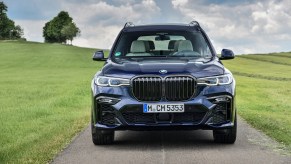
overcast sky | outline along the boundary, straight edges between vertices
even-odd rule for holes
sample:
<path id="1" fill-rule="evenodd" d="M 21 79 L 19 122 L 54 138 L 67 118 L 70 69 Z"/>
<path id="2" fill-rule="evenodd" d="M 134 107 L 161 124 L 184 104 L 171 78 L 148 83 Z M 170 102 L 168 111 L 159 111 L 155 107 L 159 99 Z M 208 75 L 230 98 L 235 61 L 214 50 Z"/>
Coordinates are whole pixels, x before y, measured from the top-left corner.
<path id="1" fill-rule="evenodd" d="M 136 24 L 169 23 L 188 23 L 195 19 L 199 22 L 211 39 L 217 52 L 220 52 L 222 48 L 227 48 L 232 49 L 236 54 L 291 51 L 291 0 L 264 0 L 260 1 L 256 0 L 135 0 L 109 0 L 107 1 L 95 0 L 3 0 L 8 7 L 8 17 L 24 28 L 24 34 L 27 40 L 43 42 L 42 29 L 45 23 L 53 18 L 62 10 L 67 11 L 81 30 L 81 36 L 74 40 L 73 44 L 78 46 L 110 49 L 116 36 L 123 27 L 125 22 L 130 21 Z"/>

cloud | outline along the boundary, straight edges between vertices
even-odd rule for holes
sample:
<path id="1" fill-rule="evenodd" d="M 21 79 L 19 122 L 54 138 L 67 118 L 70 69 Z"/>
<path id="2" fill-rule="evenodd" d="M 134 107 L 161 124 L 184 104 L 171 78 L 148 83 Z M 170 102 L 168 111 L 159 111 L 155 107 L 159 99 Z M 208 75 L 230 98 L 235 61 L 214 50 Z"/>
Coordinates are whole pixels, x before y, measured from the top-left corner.
<path id="1" fill-rule="evenodd" d="M 95 25 L 97 26 L 89 26 L 81 28 L 86 32 L 83 32 L 83 33 L 81 37 L 76 38 L 73 42 L 74 45 L 76 45 L 84 47 L 95 47 L 99 48 L 110 49 L 121 28 L 120 26 L 112 26 L 114 25 L 103 27 L 105 26 L 99 25 Z"/>
<path id="2" fill-rule="evenodd" d="M 81 37 L 77 38 L 74 43 L 81 46 L 105 48 L 110 49 L 118 33 L 126 22 L 132 21 L 138 24 L 150 22 L 151 18 L 157 15 L 159 15 L 160 9 L 153 0 L 131 1 L 129 0 L 120 5 L 120 1 L 116 1 L 117 4 L 110 4 L 103 1 L 86 3 L 79 4 L 77 3 L 66 3 L 68 2 L 62 4 L 64 10 L 68 11 L 74 19 L 74 20 L 81 30 Z"/>
<path id="3" fill-rule="evenodd" d="M 172 0 L 173 7 L 183 15 L 183 20 L 191 19 L 195 19 L 199 21 L 211 37 L 219 48 L 223 47 L 227 48 L 232 47 L 236 52 L 241 53 L 270 52 L 285 50 L 291 50 L 284 45 L 279 44 L 280 41 L 285 40 L 290 43 L 291 32 L 288 32 L 291 27 L 291 22 L 286 20 L 291 20 L 291 2 L 287 0 L 277 1 L 271 1 L 273 0 L 265 1 L 242 2 L 230 3 L 210 3 L 207 5 L 203 4 L 207 1 L 200 0 L 195 3 L 185 0 Z"/>
<path id="4" fill-rule="evenodd" d="M 31 2 L 19 2 L 7 0 L 5 2 L 9 6 L 9 15 L 20 25 L 24 28 L 24 36 L 29 40 L 42 42 L 44 40 L 42 37 L 42 31 L 44 24 L 55 17 L 60 10 L 68 11 L 70 15 L 74 20 L 74 21 L 81 30 L 81 36 L 76 38 L 73 42 L 74 45 L 89 47 L 103 48 L 110 49 L 117 35 L 127 21 L 131 21 L 137 24 L 150 23 L 152 18 L 160 15 L 160 9 L 154 0 L 111 0 L 107 1 L 95 0 L 86 0 L 82 1 L 74 0 L 65 0 L 61 1 L 53 0 L 45 0 L 41 2 L 37 0 L 28 0 Z"/>
<path id="5" fill-rule="evenodd" d="M 42 36 L 42 28 L 46 22 L 43 20 L 15 20 L 15 24 L 18 25 L 20 25 L 24 30 L 24 37 L 28 40 L 36 41 L 40 41 L 42 42 L 44 40 Z"/>
<path id="6" fill-rule="evenodd" d="M 287 0 L 282 0 L 278 1 L 274 0 L 235 0 L 197 0 L 193 1 L 187 0 L 174 0 L 170 1 L 150 0 L 85 0 L 81 1 L 77 0 L 64 0 L 60 1 L 56 0 L 29 0 L 25 1 L 11 0 L 4 0 L 4 3 L 8 5 L 8 16 L 24 28 L 25 37 L 29 40 L 43 42 L 42 29 L 45 23 L 57 15 L 61 10 L 68 11 L 70 15 L 81 30 L 81 36 L 76 38 L 73 42 L 74 45 L 110 49 L 115 39 L 125 22 L 131 21 L 137 24 L 160 23 L 187 23 L 195 19 L 199 21 L 201 25 L 212 40 L 217 52 L 224 48 L 231 48 L 237 53 L 257 53 L 285 51 L 290 51 L 291 35 L 290 31 L 291 27 L 291 1 Z"/>

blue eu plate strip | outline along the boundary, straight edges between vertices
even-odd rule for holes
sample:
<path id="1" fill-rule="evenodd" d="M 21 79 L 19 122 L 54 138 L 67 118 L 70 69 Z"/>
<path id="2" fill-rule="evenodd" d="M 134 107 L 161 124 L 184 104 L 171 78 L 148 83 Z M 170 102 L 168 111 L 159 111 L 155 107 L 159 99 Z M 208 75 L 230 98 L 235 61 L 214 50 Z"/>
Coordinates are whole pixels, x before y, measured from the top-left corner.
<path id="1" fill-rule="evenodd" d="M 147 113 L 147 104 L 145 104 L 144 103 L 143 108 L 144 113 Z"/>

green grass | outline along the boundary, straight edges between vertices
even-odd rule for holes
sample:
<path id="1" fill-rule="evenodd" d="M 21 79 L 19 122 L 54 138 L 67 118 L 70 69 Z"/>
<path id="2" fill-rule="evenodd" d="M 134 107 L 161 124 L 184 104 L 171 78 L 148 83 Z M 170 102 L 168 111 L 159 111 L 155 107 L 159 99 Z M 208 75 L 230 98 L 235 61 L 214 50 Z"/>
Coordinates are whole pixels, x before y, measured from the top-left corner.
<path id="1" fill-rule="evenodd" d="M 0 146 L 0 163 L 47 163 L 63 148 L 68 144 L 75 135 L 88 125 L 90 112 L 90 85 L 91 79 L 95 72 L 101 68 L 104 62 L 95 62 L 91 60 L 92 53 L 96 50 L 92 49 L 54 44 L 45 44 L 29 42 L 2 42 L 0 44 Z M 237 101 L 238 113 L 256 128 L 260 129 L 270 136 L 283 143 L 289 148 L 291 147 L 291 90 L 290 86 L 291 82 L 291 53 L 278 53 L 280 54 L 256 55 L 247 55 L 231 60 L 222 62 L 234 73 L 237 84 Z"/>
<path id="2" fill-rule="evenodd" d="M 277 63 L 272 63 L 268 61 L 264 61 L 262 60 L 266 60 L 263 55 L 256 57 L 256 60 L 250 59 L 248 59 L 252 57 L 246 57 L 249 56 L 254 56 L 252 55 L 246 55 L 242 57 L 238 57 L 230 62 L 225 62 L 230 70 L 236 72 L 244 73 L 261 76 L 265 76 L 275 78 L 291 78 L 290 74 L 291 70 L 291 65 L 280 64 L 276 64 L 280 62 L 281 62 L 281 58 L 278 57 L 278 60 L 272 60 L 272 61 Z M 289 59 L 285 60 L 288 61 L 288 60 Z"/>
<path id="3" fill-rule="evenodd" d="M 102 66 L 103 62 L 95 62 L 91 61 L 92 53 L 96 50 L 56 44 L 45 44 L 26 42 L 0 42 L 0 126 L 0 163 L 46 163 L 70 141 L 74 135 L 83 129 L 89 123 L 90 105 L 90 81 L 95 72 Z"/>
<path id="4" fill-rule="evenodd" d="M 274 64 L 284 65 L 291 66 L 291 60 L 290 58 L 286 56 L 282 56 L 274 55 L 273 56 L 269 55 L 243 55 L 239 57 L 242 58 L 251 60 L 260 61 L 268 62 Z"/>
<path id="5" fill-rule="evenodd" d="M 291 90 L 290 86 L 291 82 L 291 66 L 285 64 L 290 62 L 291 53 L 281 53 L 279 54 L 257 55 L 248 55 L 234 58 L 234 60 L 224 61 L 223 62 L 234 74 L 237 84 L 237 103 L 238 113 L 252 125 L 257 128 L 262 130 L 268 135 L 285 144 L 287 151 L 291 152 Z"/>

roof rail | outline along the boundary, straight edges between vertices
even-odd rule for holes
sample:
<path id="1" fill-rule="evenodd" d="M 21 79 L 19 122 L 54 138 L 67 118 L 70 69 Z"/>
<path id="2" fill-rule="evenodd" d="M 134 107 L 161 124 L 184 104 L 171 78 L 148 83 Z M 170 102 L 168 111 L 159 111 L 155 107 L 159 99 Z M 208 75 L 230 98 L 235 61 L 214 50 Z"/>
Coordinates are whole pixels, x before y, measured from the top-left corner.
<path id="1" fill-rule="evenodd" d="M 131 27 L 136 26 L 131 22 L 126 22 L 124 26 L 124 28 L 129 27 Z"/>
<path id="2" fill-rule="evenodd" d="M 189 24 L 189 26 L 199 26 L 200 28 L 200 23 L 199 25 L 198 21 L 191 21 Z"/>

